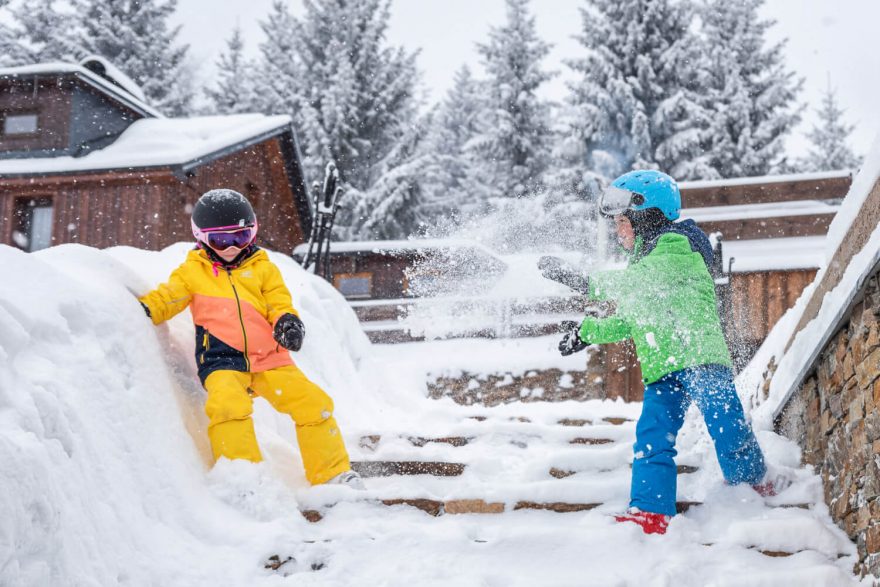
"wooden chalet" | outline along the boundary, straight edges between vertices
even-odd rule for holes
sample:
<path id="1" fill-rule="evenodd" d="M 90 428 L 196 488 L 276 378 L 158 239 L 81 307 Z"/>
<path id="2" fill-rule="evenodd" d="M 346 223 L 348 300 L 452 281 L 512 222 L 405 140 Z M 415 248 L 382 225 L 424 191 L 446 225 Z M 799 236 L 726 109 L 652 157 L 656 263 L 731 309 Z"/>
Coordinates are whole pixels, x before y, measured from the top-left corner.
<path id="1" fill-rule="evenodd" d="M 138 87 L 101 58 L 89 58 L 80 64 L 56 63 L 0 69 L 0 242 L 31 251 L 62 243 L 79 243 L 96 247 L 127 245 L 153 250 L 191 239 L 190 216 L 191 206 L 206 190 L 222 187 L 240 191 L 252 201 L 260 222 L 259 244 L 286 253 L 305 240 L 310 231 L 312 216 L 290 117 L 245 114 L 177 119 L 164 117 L 146 103 Z"/>

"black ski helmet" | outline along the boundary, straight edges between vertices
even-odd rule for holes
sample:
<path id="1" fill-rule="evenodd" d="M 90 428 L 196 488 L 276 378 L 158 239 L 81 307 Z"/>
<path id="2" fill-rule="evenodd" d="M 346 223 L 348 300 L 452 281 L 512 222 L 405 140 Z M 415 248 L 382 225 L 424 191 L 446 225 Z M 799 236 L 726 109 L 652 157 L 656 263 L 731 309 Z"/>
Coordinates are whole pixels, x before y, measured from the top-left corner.
<path id="1" fill-rule="evenodd" d="M 203 194 L 193 207 L 191 220 L 193 235 L 199 241 L 207 244 L 204 233 L 214 230 L 227 230 L 250 227 L 254 228 L 254 238 L 256 237 L 257 221 L 253 208 L 247 198 L 238 192 L 230 189 L 213 189 Z"/>

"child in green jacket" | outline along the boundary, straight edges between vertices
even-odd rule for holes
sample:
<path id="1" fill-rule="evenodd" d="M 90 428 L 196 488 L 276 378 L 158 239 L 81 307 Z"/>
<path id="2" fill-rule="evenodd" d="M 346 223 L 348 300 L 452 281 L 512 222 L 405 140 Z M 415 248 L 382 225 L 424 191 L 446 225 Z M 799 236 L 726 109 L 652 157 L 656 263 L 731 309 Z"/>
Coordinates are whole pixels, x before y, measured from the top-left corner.
<path id="1" fill-rule="evenodd" d="M 602 195 L 601 212 L 614 218 L 619 243 L 632 255 L 627 269 L 597 273 L 586 278 L 564 269 L 555 258 L 542 258 L 541 269 L 545 276 L 584 291 L 591 299 L 615 302 L 616 314 L 603 318 L 589 316 L 569 329 L 559 346 L 565 356 L 591 345 L 633 339 L 645 386 L 642 413 L 636 426 L 630 508 L 616 520 L 640 524 L 646 533 L 664 533 L 670 518 L 676 513 L 676 489 L 675 440 L 691 401 L 696 402 L 706 421 L 725 479 L 730 484 L 748 483 L 763 495 L 775 494 L 774 485 L 766 480 L 767 471 L 764 458 L 735 390 L 729 352 L 724 338 L 716 304 L 714 282 L 709 273 L 713 254 L 708 238 L 691 220 L 676 223 L 681 207 L 679 187 L 670 176 L 653 170 L 633 171 L 616 179 Z"/>

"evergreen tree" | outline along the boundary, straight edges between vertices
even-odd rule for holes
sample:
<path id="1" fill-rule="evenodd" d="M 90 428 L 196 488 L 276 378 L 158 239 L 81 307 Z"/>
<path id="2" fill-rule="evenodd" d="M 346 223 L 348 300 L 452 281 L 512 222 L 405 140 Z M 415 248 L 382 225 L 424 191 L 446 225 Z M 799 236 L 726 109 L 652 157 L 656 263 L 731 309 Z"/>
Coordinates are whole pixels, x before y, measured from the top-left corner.
<path id="1" fill-rule="evenodd" d="M 784 138 L 800 120 L 800 109 L 795 105 L 802 83 L 785 66 L 782 42 L 765 49 L 765 33 L 775 22 L 758 18 L 758 11 L 765 0 L 705 0 L 702 9 L 705 53 L 708 59 L 701 69 L 707 77 L 704 103 L 709 113 L 709 127 L 703 141 L 706 162 L 712 169 L 711 177 L 734 177 L 763 175 L 779 170 L 784 161 Z"/>
<path id="2" fill-rule="evenodd" d="M 836 94 L 829 81 L 828 86 L 822 101 L 822 107 L 817 110 L 819 120 L 807 135 L 812 144 L 810 151 L 801 164 L 801 168 L 806 171 L 823 171 L 847 169 L 856 169 L 860 164 L 860 160 L 847 145 L 847 141 L 854 127 L 843 120 L 844 111 L 838 106 Z"/>
<path id="3" fill-rule="evenodd" d="M 305 15 L 301 20 L 293 17 L 281 2 L 276 2 L 269 19 L 262 24 L 267 37 L 262 47 L 261 74 L 269 83 L 263 103 L 264 111 L 293 114 L 305 157 L 306 174 L 313 180 L 319 177 L 327 160 L 335 161 L 343 180 L 349 187 L 348 200 L 368 194 L 384 173 L 390 173 L 395 167 L 389 164 L 392 152 L 411 127 L 416 115 L 414 93 L 417 77 L 414 53 L 387 46 L 386 35 L 389 18 L 390 0 L 304 0 Z M 354 210 L 364 210 L 364 206 L 350 203 L 340 214 L 338 224 L 342 234 L 351 237 L 363 236 L 356 232 L 368 220 L 354 215 Z"/>
<path id="4" fill-rule="evenodd" d="M 421 123 L 412 126 L 381 163 L 379 178 L 366 193 L 356 199 L 355 220 L 352 233 L 359 238 L 378 239 L 404 239 L 418 232 L 426 219 L 427 208 L 424 204 L 424 194 L 422 183 L 430 165 L 430 156 L 420 148 L 431 122 L 429 115 Z"/>
<path id="5" fill-rule="evenodd" d="M 320 171 L 328 158 L 336 162 L 344 181 L 364 191 L 377 179 L 377 167 L 415 118 L 414 90 L 416 81 L 415 54 L 406 53 L 402 48 L 387 47 L 385 38 L 389 19 L 389 0 L 304 0 L 305 14 L 302 21 L 292 17 L 281 2 L 276 2 L 273 16 L 262 24 L 268 40 L 262 45 L 264 71 L 274 74 L 276 92 L 268 106 L 274 111 L 294 113 L 312 167 Z"/>
<path id="6" fill-rule="evenodd" d="M 705 115 L 698 101 L 700 89 L 693 64 L 697 56 L 695 39 L 689 28 L 693 15 L 690 3 L 668 0 L 588 0 L 582 10 L 582 31 L 578 39 L 587 51 L 586 57 L 566 62 L 581 78 L 570 86 L 575 125 L 570 132 L 583 140 L 583 159 L 587 168 L 611 178 L 632 168 L 658 167 L 678 178 L 685 179 L 699 176 L 703 172 L 699 160 L 701 129 L 705 124 Z"/>
<path id="7" fill-rule="evenodd" d="M 453 86 L 435 112 L 428 135 L 423 143 L 423 150 L 429 161 L 421 182 L 423 189 L 422 214 L 434 224 L 454 222 L 479 210 L 490 194 L 481 189 L 484 183 L 479 180 L 480 167 L 480 156 L 473 147 L 473 140 L 480 135 L 485 125 L 484 117 L 485 105 L 481 95 L 483 84 L 474 79 L 471 70 L 464 65 L 455 74 Z"/>
<path id="8" fill-rule="evenodd" d="M 504 25 L 490 30 L 488 43 L 478 45 L 488 77 L 484 88 L 486 95 L 485 123 L 482 134 L 475 139 L 475 155 L 485 162 L 484 185 L 494 196 L 509 197 L 532 193 L 540 188 L 548 163 L 547 154 L 551 144 L 551 134 L 549 128 L 549 105 L 537 97 L 537 90 L 554 75 L 542 70 L 539 63 L 549 54 L 550 46 L 538 37 L 534 18 L 528 11 L 529 0 L 507 0 L 507 21 Z"/>
<path id="9" fill-rule="evenodd" d="M 74 61 L 76 48 L 73 36 L 77 26 L 75 17 L 65 9 L 65 5 L 57 0 L 23 0 L 17 3 L 6 0 L 0 2 L 0 8 L 8 7 L 10 24 L 0 23 L 0 65 L 11 66 L 53 61 Z"/>
<path id="10" fill-rule="evenodd" d="M 227 43 L 227 49 L 219 58 L 217 62 L 217 79 L 213 87 L 207 89 L 206 93 L 216 112 L 226 114 L 253 111 L 256 105 L 255 89 L 257 82 L 253 73 L 254 65 L 245 58 L 243 53 L 244 45 L 240 27 L 237 26 Z"/>
<path id="11" fill-rule="evenodd" d="M 82 31 L 78 38 L 81 54 L 93 53 L 106 58 L 142 88 L 149 103 L 165 113 L 174 116 L 186 115 L 190 110 L 193 96 L 192 78 L 185 63 L 188 46 L 177 44 L 176 40 L 180 27 L 169 28 L 169 20 L 176 8 L 177 0 L 73 0 L 81 15 Z"/>

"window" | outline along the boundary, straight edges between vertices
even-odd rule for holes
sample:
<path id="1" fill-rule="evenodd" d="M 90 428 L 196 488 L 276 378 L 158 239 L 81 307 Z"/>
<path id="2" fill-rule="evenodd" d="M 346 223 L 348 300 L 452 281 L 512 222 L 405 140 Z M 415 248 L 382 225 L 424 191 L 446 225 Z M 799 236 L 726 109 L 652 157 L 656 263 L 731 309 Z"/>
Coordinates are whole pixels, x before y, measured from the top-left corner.
<path id="1" fill-rule="evenodd" d="M 372 294 L 372 273 L 342 273 L 334 276 L 334 286 L 347 298 L 370 298 Z"/>
<path id="2" fill-rule="evenodd" d="M 20 113 L 18 114 L 6 114 L 3 119 L 3 135 L 25 135 L 38 133 L 38 116 L 34 113 Z"/>
<path id="3" fill-rule="evenodd" d="M 15 199 L 14 224 L 12 238 L 15 245 L 26 251 L 34 251 L 46 248 L 52 245 L 53 212 L 52 199 L 44 198 L 19 198 Z"/>

